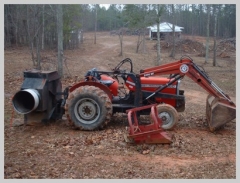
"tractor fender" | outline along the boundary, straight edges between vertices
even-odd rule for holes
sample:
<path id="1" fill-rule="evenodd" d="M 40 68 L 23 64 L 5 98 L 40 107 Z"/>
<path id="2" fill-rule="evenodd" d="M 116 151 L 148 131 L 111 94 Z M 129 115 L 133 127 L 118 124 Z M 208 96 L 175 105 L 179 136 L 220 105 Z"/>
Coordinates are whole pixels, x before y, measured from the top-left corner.
<path id="1" fill-rule="evenodd" d="M 69 90 L 71 92 L 72 92 L 76 89 L 82 86 L 88 85 L 89 86 L 94 86 L 99 88 L 105 92 L 108 96 L 111 101 L 112 101 L 113 96 L 109 88 L 106 86 L 100 83 L 92 81 L 84 81 L 77 83 L 72 86 L 71 87 Z"/>

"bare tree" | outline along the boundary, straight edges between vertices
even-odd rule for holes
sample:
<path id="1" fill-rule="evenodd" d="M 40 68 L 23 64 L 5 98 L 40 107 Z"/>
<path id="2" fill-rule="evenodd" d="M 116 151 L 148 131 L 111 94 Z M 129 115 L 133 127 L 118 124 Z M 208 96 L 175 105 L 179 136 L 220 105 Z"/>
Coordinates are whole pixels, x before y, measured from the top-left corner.
<path id="1" fill-rule="evenodd" d="M 62 5 L 57 5 L 57 26 L 58 42 L 58 72 L 61 78 L 63 75 L 63 16 Z"/>
<path id="2" fill-rule="evenodd" d="M 35 5 L 27 5 L 26 16 L 27 21 L 23 21 L 27 34 L 28 39 L 31 52 L 32 59 L 33 65 L 37 67 L 37 69 L 41 69 L 40 64 L 40 54 L 39 43 L 39 39 L 40 29 L 42 26 L 41 22 L 39 22 L 39 18 L 40 12 L 39 5 L 33 4 Z M 34 50 L 34 46 L 36 46 L 36 59 L 35 57 Z"/>
<path id="3" fill-rule="evenodd" d="M 171 57 L 173 57 L 174 59 L 175 55 L 175 21 L 176 23 L 175 18 L 175 7 L 174 6 L 176 5 L 172 4 L 171 6 L 172 10 L 173 24 L 172 28 L 173 34 L 173 45 L 172 50 L 170 56 Z"/>
<path id="4" fill-rule="evenodd" d="M 213 55 L 213 66 L 216 66 L 216 42 L 217 28 L 217 13 L 218 13 L 217 9 L 217 5 L 213 5 L 213 9 L 214 21 L 214 45 L 213 52 L 214 50 Z"/>
<path id="5" fill-rule="evenodd" d="M 139 51 L 139 48 L 143 41 L 143 54 L 144 52 L 145 54 L 145 49 L 144 48 L 145 48 L 144 44 L 143 40 L 144 41 L 145 38 L 142 33 L 138 33 L 138 38 L 137 42 L 136 53 L 140 52 Z M 143 32 L 142 30 L 141 32 Z"/>
<path id="6" fill-rule="evenodd" d="M 207 23 L 206 27 L 207 25 L 206 34 L 207 34 L 206 37 L 207 35 L 206 40 L 206 50 L 205 59 L 205 63 L 208 63 L 209 51 L 209 31 L 210 17 L 210 5 L 208 4 L 206 5 L 207 9 Z"/>
<path id="7" fill-rule="evenodd" d="M 31 54 L 32 58 L 33 66 L 35 66 L 34 54 L 33 49 L 33 39 L 30 33 L 30 24 L 29 20 L 30 22 L 29 10 L 29 6 L 27 6 L 27 10 L 26 13 L 27 13 L 26 17 L 27 21 L 24 21 L 25 26 L 26 30 L 29 43 L 30 48 L 31 50 Z"/>
<path id="8" fill-rule="evenodd" d="M 6 21 L 7 27 L 5 28 L 9 29 L 7 31 L 8 42 L 9 40 L 10 45 L 15 44 L 17 47 L 18 45 L 18 40 L 19 36 L 18 34 L 19 26 L 18 28 L 19 22 L 19 16 L 20 12 L 19 11 L 19 7 L 14 5 L 5 5 L 5 9 L 6 13 L 5 12 L 6 17 Z"/>
<path id="9" fill-rule="evenodd" d="M 156 21 L 157 25 L 157 58 L 156 65 L 160 65 L 161 60 L 161 56 L 160 52 L 161 54 L 160 45 L 160 22 L 163 11 L 164 10 L 163 5 L 157 4 L 157 17 Z"/>
<path id="10" fill-rule="evenodd" d="M 44 34 L 45 26 L 44 28 L 45 23 L 44 25 L 45 19 L 44 14 L 45 10 L 44 12 L 45 5 L 42 5 L 42 50 L 44 50 Z"/>
<path id="11" fill-rule="evenodd" d="M 123 56 L 123 31 L 124 31 L 122 27 L 120 30 L 119 28 L 118 37 L 119 35 L 120 45 L 120 51 L 119 56 Z"/>
<path id="12" fill-rule="evenodd" d="M 143 48 L 142 46 L 143 51 L 142 49 L 143 53 L 146 53 L 146 48 L 145 44 L 146 46 L 145 42 L 145 38 L 146 40 L 145 35 L 145 30 L 144 27 L 142 31 L 141 31 L 143 34 Z"/>
<path id="13" fill-rule="evenodd" d="M 96 44 L 96 39 L 97 25 L 97 3 L 95 6 L 95 29 L 94 40 L 94 44 Z"/>
<path id="14" fill-rule="evenodd" d="M 41 70 L 41 63 L 40 65 L 41 61 L 40 51 L 39 44 L 39 38 L 40 40 L 39 34 L 39 30 L 36 35 L 36 39 L 35 37 L 36 41 L 36 47 L 37 61 L 37 69 Z"/>

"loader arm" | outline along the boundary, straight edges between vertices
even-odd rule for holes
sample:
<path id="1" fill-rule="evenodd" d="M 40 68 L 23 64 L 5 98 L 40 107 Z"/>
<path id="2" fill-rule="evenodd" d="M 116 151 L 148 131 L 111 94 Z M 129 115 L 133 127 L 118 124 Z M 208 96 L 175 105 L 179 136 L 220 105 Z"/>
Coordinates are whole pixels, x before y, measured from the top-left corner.
<path id="1" fill-rule="evenodd" d="M 169 74 L 171 75 L 178 76 L 177 80 L 182 78 L 186 75 L 203 88 L 210 94 L 216 98 L 217 98 L 222 102 L 228 105 L 231 104 L 229 105 L 235 106 L 235 105 L 231 100 L 228 95 L 227 95 L 209 78 L 206 73 L 199 68 L 190 58 L 184 58 L 178 61 L 166 64 L 154 67 L 145 69 L 140 71 L 140 77 L 147 77 L 157 75 L 165 75 Z"/>
<path id="2" fill-rule="evenodd" d="M 199 68 L 188 56 L 188 58 L 184 57 L 186 58 L 182 58 L 178 61 L 150 68 L 145 69 L 140 71 L 140 77 L 147 77 L 157 75 L 163 75 L 170 74 L 170 78 L 168 83 L 164 86 L 159 88 L 152 94 L 145 99 L 145 100 L 151 97 L 162 90 L 165 87 L 178 80 L 182 78 L 186 75 L 199 85 L 206 90 L 209 94 L 206 101 L 206 117 L 209 125 L 210 131 L 214 131 L 222 126 L 226 123 L 236 118 L 236 105 L 232 101 L 229 96 L 224 93 L 207 75 L 204 71 Z"/>

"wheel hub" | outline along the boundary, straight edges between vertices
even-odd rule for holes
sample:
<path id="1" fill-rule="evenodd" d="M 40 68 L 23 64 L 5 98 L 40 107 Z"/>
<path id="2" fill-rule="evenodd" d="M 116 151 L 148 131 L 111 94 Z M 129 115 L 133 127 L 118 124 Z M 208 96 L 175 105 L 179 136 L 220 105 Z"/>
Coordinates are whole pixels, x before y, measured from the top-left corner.
<path id="1" fill-rule="evenodd" d="M 100 110 L 99 105 L 93 100 L 88 98 L 84 98 L 86 99 L 79 100 L 75 106 L 74 111 L 75 114 L 78 120 L 85 124 L 90 124 L 95 122 L 98 118 L 100 114 Z"/>
<path id="2" fill-rule="evenodd" d="M 171 117 L 169 113 L 165 112 L 161 112 L 159 115 L 159 117 L 162 121 L 163 124 L 167 124 L 171 121 Z"/>
<path id="3" fill-rule="evenodd" d="M 96 107 L 90 102 L 83 102 L 79 107 L 78 111 L 80 115 L 81 116 L 85 119 L 88 120 L 94 117 L 96 113 Z"/>

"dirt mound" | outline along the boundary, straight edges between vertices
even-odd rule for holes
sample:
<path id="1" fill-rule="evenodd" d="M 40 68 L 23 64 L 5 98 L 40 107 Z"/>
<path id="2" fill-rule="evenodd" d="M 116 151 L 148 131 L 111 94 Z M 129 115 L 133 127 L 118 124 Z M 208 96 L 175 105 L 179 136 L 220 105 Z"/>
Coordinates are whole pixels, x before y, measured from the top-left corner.
<path id="1" fill-rule="evenodd" d="M 183 39 L 181 40 L 176 43 L 176 46 L 179 50 L 180 48 L 183 52 L 190 53 L 196 52 L 198 53 L 202 53 L 204 51 L 205 47 L 203 44 L 197 41 L 188 39 Z"/>
<path id="2" fill-rule="evenodd" d="M 230 52 L 235 52 L 236 50 L 236 38 L 226 38 L 228 39 L 224 39 L 220 40 L 217 46 L 217 50 L 221 53 L 217 56 L 220 56 L 222 58 L 230 58 L 231 56 L 230 57 Z"/>
<path id="3" fill-rule="evenodd" d="M 175 52 L 177 53 L 181 53 L 192 54 L 196 53 L 196 56 L 199 56 L 204 57 L 205 55 L 205 48 L 206 50 L 204 43 L 196 40 L 193 40 L 188 38 L 184 38 L 180 40 L 178 40 L 176 41 L 175 46 Z M 216 55 L 222 58 L 230 58 L 230 52 L 235 52 L 236 50 L 236 38 L 226 38 L 228 39 L 223 39 L 218 42 L 217 45 L 217 52 L 219 53 Z M 161 49 L 165 51 L 171 51 L 173 47 L 173 43 L 171 41 L 167 41 L 163 40 L 162 42 L 161 40 Z M 213 51 L 213 46 L 211 43 L 209 46 L 209 51 Z M 157 48 L 157 44 L 156 42 L 153 49 L 156 50 Z"/>
<path id="4" fill-rule="evenodd" d="M 236 38 L 226 38 L 228 39 L 224 39 L 220 40 L 217 46 L 217 49 L 228 51 L 235 51 L 236 49 Z"/>
<path id="5" fill-rule="evenodd" d="M 188 53 L 196 53 L 200 54 L 204 52 L 205 48 L 205 46 L 201 43 L 197 41 L 189 39 L 180 39 L 182 40 L 178 40 L 175 44 L 176 52 L 181 53 L 181 52 Z M 166 50 L 172 50 L 173 46 L 172 42 L 165 41 L 161 41 L 161 49 Z M 157 49 L 157 45 L 158 44 L 154 45 L 154 49 Z"/>

